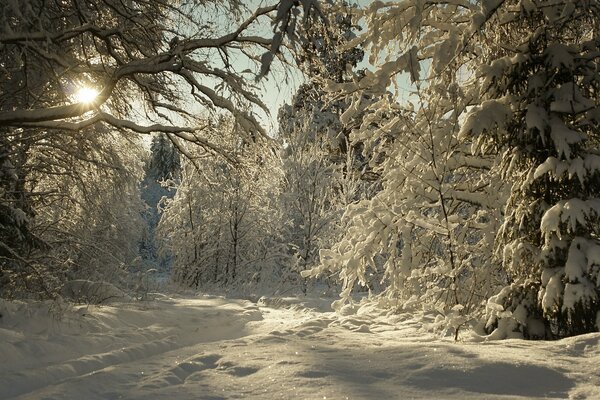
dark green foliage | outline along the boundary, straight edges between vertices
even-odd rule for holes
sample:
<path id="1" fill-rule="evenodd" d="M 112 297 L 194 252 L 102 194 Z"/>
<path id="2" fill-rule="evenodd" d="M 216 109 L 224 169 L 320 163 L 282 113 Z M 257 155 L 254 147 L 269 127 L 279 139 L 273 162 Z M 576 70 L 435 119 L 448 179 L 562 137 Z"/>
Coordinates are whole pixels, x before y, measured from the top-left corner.
<path id="1" fill-rule="evenodd" d="M 506 219 L 498 237 L 510 286 L 493 299 L 511 314 L 516 323 L 515 328 L 527 337 L 557 338 L 597 331 L 600 318 L 600 283 L 596 253 L 600 246 L 600 184 L 600 165 L 596 158 L 600 135 L 598 123 L 600 80 L 598 74 L 600 59 L 597 50 L 600 39 L 598 32 L 600 5 L 594 1 L 580 3 L 572 9 L 565 5 L 535 6 L 527 14 L 515 15 L 503 8 L 499 12 L 513 17 L 509 25 L 488 29 L 487 35 L 496 29 L 505 33 L 510 31 L 508 42 L 523 43 L 519 48 L 509 49 L 489 44 L 489 63 L 507 63 L 502 75 L 488 81 L 485 98 L 504 105 L 508 118 L 500 130 L 486 128 L 486 134 L 498 148 L 504 149 L 504 176 L 513 182 L 512 194 L 506 207 Z M 487 328 L 492 331 L 506 314 L 491 313 Z M 485 115 L 483 107 L 473 115 Z M 532 333 L 531 326 L 544 327 Z"/>

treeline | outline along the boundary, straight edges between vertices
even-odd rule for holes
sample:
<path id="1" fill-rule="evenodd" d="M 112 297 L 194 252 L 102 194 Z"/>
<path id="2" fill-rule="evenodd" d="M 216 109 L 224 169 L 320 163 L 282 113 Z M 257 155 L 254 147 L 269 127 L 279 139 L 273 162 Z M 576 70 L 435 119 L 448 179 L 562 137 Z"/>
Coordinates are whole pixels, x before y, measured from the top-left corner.
<path id="1" fill-rule="evenodd" d="M 131 119 L 131 111 L 119 100 L 140 94 L 157 126 L 146 127 L 87 108 L 75 115 L 50 109 L 34 119 L 29 109 L 65 103 L 58 78 L 53 85 L 36 83 L 21 56 L 37 38 L 30 27 L 19 27 L 1 37 L 4 70 L 12 72 L 2 85 L 16 84 L 39 96 L 24 100 L 18 96 L 2 97 L 0 124 L 7 134 L 3 140 L 2 219 L 3 270 L 11 283 L 35 276 L 34 254 L 48 254 L 44 230 L 35 228 L 39 213 L 53 198 L 40 182 L 66 177 L 42 168 L 65 161 L 57 152 L 50 164 L 32 162 L 45 154 L 46 140 L 56 152 L 66 143 L 103 142 L 119 131 L 160 131 L 183 156 L 175 197 L 167 202 L 157 230 L 172 253 L 175 280 L 193 286 L 280 287 L 285 281 L 303 291 L 313 282 L 340 283 L 341 299 L 333 306 L 342 307 L 358 287 L 371 292 L 383 308 L 423 311 L 434 316 L 438 328 L 458 334 L 461 327 L 483 320 L 481 329 L 495 337 L 557 338 L 600 330 L 600 243 L 599 60 L 600 2 L 502 0 L 423 2 L 409 0 L 398 3 L 375 2 L 363 8 L 307 2 L 303 7 L 290 0 L 259 10 L 229 36 L 212 31 L 169 2 L 157 3 L 187 20 L 186 24 L 209 29 L 194 36 L 174 36 L 162 26 L 160 42 L 144 42 L 150 47 L 130 47 L 116 37 L 95 47 L 101 64 L 76 51 L 90 75 L 101 68 L 115 80 L 108 105 Z M 293 61 L 308 77 L 290 104 L 279 111 L 279 133 L 269 137 L 253 118 L 251 104 L 264 107 L 246 78 L 228 62 L 234 52 L 255 63 L 254 76 L 264 77 L 275 60 Z M 120 165 L 122 154 L 116 149 L 130 138 L 120 134 L 111 144 L 95 144 L 70 179 L 87 188 L 86 179 L 102 182 L 91 165 Z M 56 40 L 89 39 L 98 44 L 113 31 L 85 30 L 80 26 L 49 35 Z M 272 39 L 250 35 L 245 28 L 271 12 L 275 16 Z M 113 128 L 78 128 L 67 134 L 56 129 L 73 128 L 73 118 L 86 118 L 86 111 Z M 187 104 L 191 97 L 207 108 L 223 108 L 229 113 L 193 114 Z M 225 12 L 245 16 L 242 5 L 232 0 Z M 197 79 L 201 76 L 220 81 L 210 88 Z M 365 69 L 360 62 L 366 53 L 373 68 Z M 74 131 L 85 139 L 67 142 Z M 109 203 L 108 190 L 94 184 Z M 109 163 L 99 149 L 111 149 Z M 127 23 L 139 24 L 133 10 Z"/>

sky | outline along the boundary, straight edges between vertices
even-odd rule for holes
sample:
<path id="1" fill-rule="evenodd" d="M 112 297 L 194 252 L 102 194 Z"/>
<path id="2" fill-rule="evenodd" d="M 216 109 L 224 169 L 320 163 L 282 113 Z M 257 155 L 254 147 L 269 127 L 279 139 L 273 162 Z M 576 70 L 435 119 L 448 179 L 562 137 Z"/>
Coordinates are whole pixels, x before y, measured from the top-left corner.
<path id="1" fill-rule="evenodd" d="M 301 72 L 288 69 L 287 76 L 281 71 L 275 70 L 263 81 L 262 98 L 264 102 L 271 111 L 270 116 L 258 109 L 257 113 L 260 117 L 268 132 L 276 132 L 278 127 L 277 118 L 277 113 L 280 107 L 285 104 L 291 102 L 292 97 L 300 84 L 303 82 L 304 78 Z M 410 100 L 410 93 L 414 88 L 410 81 L 409 73 L 404 73 L 397 76 L 396 82 L 399 88 L 398 101 L 405 102 Z M 250 0 L 248 6 L 251 8 L 261 7 L 272 3 L 272 1 L 258 0 Z M 368 62 L 369 54 L 366 53 L 364 59 L 356 68 L 374 70 L 374 66 Z M 351 5 L 357 5 L 360 7 L 365 7 L 371 4 L 373 0 L 356 0 L 347 2 Z M 264 32 L 268 34 L 271 32 Z"/>
<path id="2" fill-rule="evenodd" d="M 270 74 L 269 74 L 256 84 L 259 91 L 259 96 L 270 112 L 268 113 L 256 106 L 252 109 L 269 135 L 276 136 L 278 128 L 277 114 L 280 107 L 291 102 L 294 94 L 299 86 L 304 82 L 305 78 L 299 70 L 276 63 L 274 63 Z M 232 52 L 230 62 L 237 71 L 242 71 L 248 68 L 254 69 L 245 57 L 237 57 Z M 217 21 L 218 30 L 222 33 L 228 33 L 236 27 L 221 15 Z M 242 2 L 251 10 L 273 4 L 274 0 L 250 0 Z M 263 19 L 259 29 L 253 32 L 269 38 L 273 33 L 270 24 Z M 368 63 L 368 53 L 358 68 L 366 68 L 373 69 L 373 66 Z M 351 1 L 359 6 L 366 6 L 372 2 L 369 0 Z M 399 80 L 400 87 L 408 87 L 408 80 L 402 76 Z M 190 104 L 191 107 L 199 107 L 198 105 Z M 202 112 L 202 107 L 197 110 Z"/>

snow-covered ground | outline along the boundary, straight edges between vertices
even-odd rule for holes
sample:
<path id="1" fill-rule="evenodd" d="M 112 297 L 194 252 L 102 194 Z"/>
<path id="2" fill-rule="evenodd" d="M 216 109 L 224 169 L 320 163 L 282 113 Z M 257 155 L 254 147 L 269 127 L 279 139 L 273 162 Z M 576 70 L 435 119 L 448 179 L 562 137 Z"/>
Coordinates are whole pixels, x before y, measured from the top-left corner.
<path id="1" fill-rule="evenodd" d="M 553 398 L 600 399 L 600 333 L 553 342 L 536 342 L 517 340 L 456 343 L 422 331 L 419 323 L 407 315 L 387 316 L 362 307 L 344 317 L 327 311 L 331 299 L 260 299 L 256 302 L 211 296 L 160 296 L 156 301 L 66 308 L 58 320 L 45 305 L 0 301 L 0 399 L 226 399 L 243 398 L 266 399 L 399 399 L 422 398 L 466 399 L 505 398 Z"/>

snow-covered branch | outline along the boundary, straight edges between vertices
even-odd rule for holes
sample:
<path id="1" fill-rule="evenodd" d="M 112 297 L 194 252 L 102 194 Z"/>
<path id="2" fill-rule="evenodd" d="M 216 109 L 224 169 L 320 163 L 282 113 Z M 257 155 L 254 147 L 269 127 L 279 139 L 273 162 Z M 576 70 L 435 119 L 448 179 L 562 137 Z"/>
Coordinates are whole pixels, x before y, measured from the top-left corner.
<path id="1" fill-rule="evenodd" d="M 253 104 L 268 112 L 267 108 L 251 88 L 224 59 L 225 65 L 221 65 L 210 56 L 210 51 L 216 49 L 223 54 L 234 52 L 247 58 L 250 63 L 260 64 L 258 54 L 271 47 L 272 39 L 247 32 L 258 23 L 259 18 L 275 12 L 279 4 L 259 8 L 236 26 L 229 33 L 214 37 L 187 37 L 183 32 L 168 33 L 172 38 L 168 44 L 165 40 L 152 43 L 152 35 L 161 35 L 148 21 L 127 8 L 118 15 L 128 21 L 118 28 L 98 18 L 94 23 L 85 20 L 78 26 L 44 30 L 28 31 L 29 26 L 19 26 L 0 33 L 0 43 L 5 50 L 32 52 L 36 57 L 23 58 L 22 71 L 36 70 L 35 60 L 51 70 L 62 71 L 46 85 L 63 86 L 65 79 L 92 81 L 101 86 L 100 93 L 94 101 L 87 103 L 68 104 L 69 94 L 56 101 L 54 106 L 50 101 L 33 105 L 4 107 L 0 101 L 0 127 L 39 127 L 73 129 L 81 129 L 97 122 L 106 122 L 112 125 L 108 113 L 112 114 L 115 101 L 128 102 L 124 97 L 133 96 L 148 103 L 155 116 L 164 121 L 172 120 L 168 114 L 190 116 L 181 105 L 187 102 L 183 89 L 187 83 L 194 98 L 202 104 L 224 109 L 236 116 L 246 130 L 266 134 L 254 116 L 244 110 Z M 117 125 L 142 133 L 161 129 L 166 132 L 181 131 L 178 127 L 167 128 L 164 124 L 145 127 L 119 119 Z M 91 118 L 84 119 L 87 113 L 102 107 L 102 112 Z M 78 3 L 74 5 L 78 14 L 85 14 L 83 5 Z M 204 81 L 215 82 L 215 87 L 226 88 L 227 92 L 214 89 Z M 158 103 L 164 110 L 169 110 L 167 114 L 157 111 Z M 232 98 L 244 99 L 244 104 L 236 103 Z M 157 14 L 157 18 L 167 18 L 167 14 Z M 159 7 L 169 7 L 166 3 L 159 2 Z M 58 8 L 57 13 L 67 12 Z M 69 54 L 64 52 L 70 46 Z M 114 5 L 117 12 L 120 6 Z M 75 70 L 79 76 L 73 76 Z M 119 114 L 127 116 L 129 112 Z"/>

